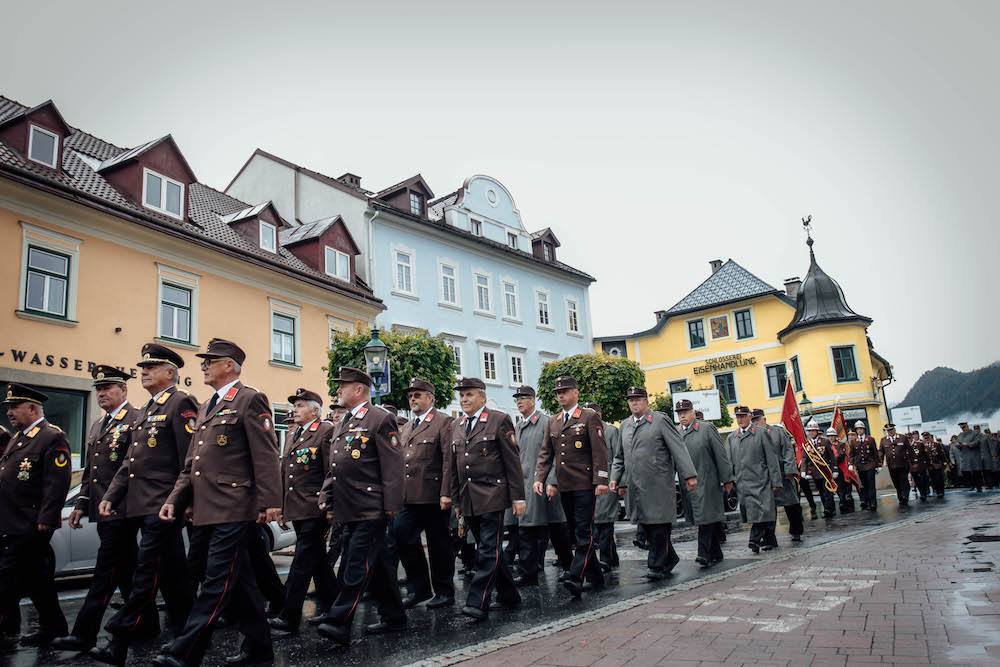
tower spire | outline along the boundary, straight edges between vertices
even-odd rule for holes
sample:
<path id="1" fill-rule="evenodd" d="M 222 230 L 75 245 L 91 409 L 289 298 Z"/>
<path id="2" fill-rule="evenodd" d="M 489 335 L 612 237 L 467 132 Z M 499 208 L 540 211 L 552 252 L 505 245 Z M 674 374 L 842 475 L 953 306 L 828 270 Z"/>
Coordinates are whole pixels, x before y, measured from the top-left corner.
<path id="1" fill-rule="evenodd" d="M 812 216 L 808 215 L 800 220 L 802 220 L 803 227 L 807 234 L 807 239 L 806 243 L 809 248 L 810 255 L 810 259 L 814 261 L 813 247 L 814 241 L 811 236 L 812 226 L 811 224 Z"/>

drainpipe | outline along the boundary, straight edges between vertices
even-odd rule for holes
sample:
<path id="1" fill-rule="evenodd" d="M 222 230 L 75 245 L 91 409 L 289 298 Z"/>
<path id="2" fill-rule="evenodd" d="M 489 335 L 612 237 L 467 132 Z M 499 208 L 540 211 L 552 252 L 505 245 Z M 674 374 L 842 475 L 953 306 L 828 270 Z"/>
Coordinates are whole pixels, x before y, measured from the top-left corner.
<path id="1" fill-rule="evenodd" d="M 371 289 L 375 294 L 376 290 L 374 268 L 374 225 L 375 219 L 379 216 L 380 211 L 376 210 L 373 216 L 368 220 L 368 224 L 367 263 L 367 271 L 366 279 Z"/>

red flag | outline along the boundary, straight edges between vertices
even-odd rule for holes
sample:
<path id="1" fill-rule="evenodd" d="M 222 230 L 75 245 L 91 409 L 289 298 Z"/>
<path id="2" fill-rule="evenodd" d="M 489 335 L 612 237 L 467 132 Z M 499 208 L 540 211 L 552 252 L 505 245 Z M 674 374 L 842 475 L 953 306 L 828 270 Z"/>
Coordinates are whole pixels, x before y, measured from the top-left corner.
<path id="1" fill-rule="evenodd" d="M 795 443 L 796 461 L 800 466 L 804 453 L 803 448 L 806 438 L 791 382 L 786 382 L 786 388 L 782 413 L 782 423 L 784 427 L 792 436 Z"/>
<path id="2" fill-rule="evenodd" d="M 835 409 L 832 423 L 832 427 L 836 429 L 838 433 L 838 442 L 834 443 L 838 450 L 842 448 L 845 450 L 845 460 L 837 465 L 844 479 L 859 489 L 861 488 L 860 481 L 855 471 L 849 469 L 849 463 L 851 454 L 850 443 L 846 436 L 846 421 L 842 412 L 838 405 Z"/>
<path id="3" fill-rule="evenodd" d="M 843 414 L 838 405 L 835 410 L 831 426 L 836 430 L 839 438 L 846 438 L 846 426 Z"/>

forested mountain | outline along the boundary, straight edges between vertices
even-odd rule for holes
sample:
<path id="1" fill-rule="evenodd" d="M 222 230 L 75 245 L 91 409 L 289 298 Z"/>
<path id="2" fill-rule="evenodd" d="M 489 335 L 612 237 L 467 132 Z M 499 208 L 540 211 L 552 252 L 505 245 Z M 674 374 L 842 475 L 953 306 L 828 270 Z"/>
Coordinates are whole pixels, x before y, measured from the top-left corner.
<path id="1" fill-rule="evenodd" d="M 923 421 L 932 421 L 963 413 L 990 415 L 1000 410 L 1000 360 L 989 366 L 966 373 L 960 372 L 950 368 L 938 367 L 923 374 L 909 391 L 904 399 L 896 407 L 920 405 Z"/>

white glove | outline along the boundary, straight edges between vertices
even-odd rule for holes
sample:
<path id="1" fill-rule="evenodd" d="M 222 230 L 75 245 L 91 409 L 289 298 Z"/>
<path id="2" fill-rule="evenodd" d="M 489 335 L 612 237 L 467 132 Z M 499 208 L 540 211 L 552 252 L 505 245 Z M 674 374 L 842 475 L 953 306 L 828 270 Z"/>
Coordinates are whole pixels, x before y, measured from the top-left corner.
<path id="1" fill-rule="evenodd" d="M 804 479 L 808 479 L 807 473 L 803 472 L 799 475 Z"/>
<path id="2" fill-rule="evenodd" d="M 850 471 L 854 471 L 855 469 L 853 465 L 849 465 L 849 469 Z"/>
<path id="3" fill-rule="evenodd" d="M 833 472 L 833 478 L 835 479 L 839 478 L 840 474 L 839 472 L 835 472 L 834 474 Z"/>

